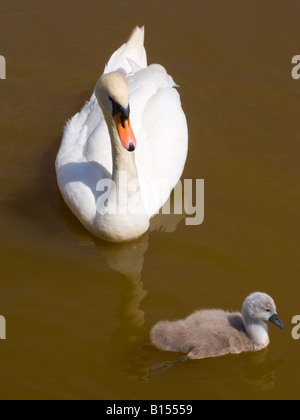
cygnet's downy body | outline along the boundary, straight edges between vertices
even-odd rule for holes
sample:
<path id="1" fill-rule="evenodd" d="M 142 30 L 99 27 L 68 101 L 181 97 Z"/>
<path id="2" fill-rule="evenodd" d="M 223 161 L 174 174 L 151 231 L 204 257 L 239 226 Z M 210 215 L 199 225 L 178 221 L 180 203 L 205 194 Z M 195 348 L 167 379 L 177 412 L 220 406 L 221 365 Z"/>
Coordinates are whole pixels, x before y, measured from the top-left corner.
<path id="1" fill-rule="evenodd" d="M 270 342 L 268 332 L 268 328 L 264 321 L 269 321 L 283 329 L 284 327 L 277 314 L 276 307 L 273 299 L 269 296 L 263 293 L 252 293 L 245 301 L 243 306 L 242 313 L 232 313 L 221 310 L 205 310 L 197 311 L 186 319 L 173 322 L 163 321 L 154 326 L 151 332 L 151 342 L 158 348 L 165 351 L 179 352 L 187 354 L 189 359 L 200 359 L 223 356 L 227 354 L 239 354 L 243 352 L 262 350 L 268 346 Z"/>

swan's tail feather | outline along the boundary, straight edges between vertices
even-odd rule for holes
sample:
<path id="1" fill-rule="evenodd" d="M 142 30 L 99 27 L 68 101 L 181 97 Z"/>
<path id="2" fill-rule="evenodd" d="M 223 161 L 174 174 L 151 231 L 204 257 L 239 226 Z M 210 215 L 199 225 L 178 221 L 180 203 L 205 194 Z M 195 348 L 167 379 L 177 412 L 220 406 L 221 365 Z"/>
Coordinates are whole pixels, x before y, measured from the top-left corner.
<path id="1" fill-rule="evenodd" d="M 132 33 L 127 43 L 123 45 L 113 54 L 105 68 L 104 74 L 115 71 L 120 71 L 126 75 L 132 72 L 132 67 L 128 61 L 135 62 L 138 67 L 143 68 L 147 67 L 147 58 L 146 51 L 144 47 L 144 27 L 136 27 Z"/>
<path id="2" fill-rule="evenodd" d="M 138 25 L 132 32 L 127 42 L 128 43 L 133 42 L 137 44 L 141 44 L 144 45 L 145 30 L 145 26 L 139 27 Z"/>

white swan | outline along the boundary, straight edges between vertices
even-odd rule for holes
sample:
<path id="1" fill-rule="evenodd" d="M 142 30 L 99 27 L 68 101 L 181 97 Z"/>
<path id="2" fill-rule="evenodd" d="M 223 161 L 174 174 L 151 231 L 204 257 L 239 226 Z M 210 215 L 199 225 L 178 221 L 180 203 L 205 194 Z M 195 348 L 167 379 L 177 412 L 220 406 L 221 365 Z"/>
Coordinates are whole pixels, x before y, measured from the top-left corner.
<path id="1" fill-rule="evenodd" d="M 174 322 L 164 321 L 160 322 L 153 327 L 150 334 L 152 343 L 161 350 L 186 353 L 190 359 L 201 359 L 222 356 L 228 354 L 237 354 L 249 351 L 258 351 L 266 348 L 269 344 L 268 328 L 264 321 L 269 321 L 281 328 L 285 328 L 283 324 L 276 313 L 276 306 L 273 299 L 269 296 L 263 293 L 252 293 L 245 301 L 243 306 L 242 313 L 231 313 L 220 310 L 207 310 L 197 311 L 186 319 Z"/>
<path id="2" fill-rule="evenodd" d="M 182 174 L 186 160 L 188 147 L 188 135 L 187 124 L 175 83 L 162 66 L 158 65 L 147 66 L 146 52 L 144 48 L 144 28 L 136 28 L 128 42 L 113 54 L 105 68 L 104 74 L 98 81 L 94 94 L 79 114 L 75 115 L 66 127 L 56 162 L 58 185 L 67 205 L 87 229 L 99 238 L 114 242 L 131 241 L 141 236 L 149 229 L 151 217 L 156 214 L 168 199 L 172 190 L 178 182 Z"/>

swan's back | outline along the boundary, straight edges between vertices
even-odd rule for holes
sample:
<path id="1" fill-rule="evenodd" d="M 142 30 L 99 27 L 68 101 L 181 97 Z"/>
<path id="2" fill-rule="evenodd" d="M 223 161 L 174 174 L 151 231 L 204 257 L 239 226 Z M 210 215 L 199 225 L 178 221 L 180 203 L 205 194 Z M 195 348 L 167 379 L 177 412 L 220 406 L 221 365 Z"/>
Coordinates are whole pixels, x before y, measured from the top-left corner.
<path id="1" fill-rule="evenodd" d="M 229 353 L 236 354 L 253 349 L 249 338 L 246 332 L 242 317 L 240 313 L 230 313 L 219 310 L 203 310 L 194 313 L 185 320 L 176 321 L 174 322 L 164 321 L 157 324 L 151 331 L 151 340 L 153 344 L 161 350 L 185 353 L 192 359 L 200 359 L 210 357 L 222 356 Z"/>
<path id="2" fill-rule="evenodd" d="M 126 77 L 130 91 L 131 124 L 137 140 L 136 163 L 141 189 L 141 196 L 149 218 L 156 214 L 168 199 L 172 190 L 177 184 L 180 179 L 186 162 L 188 146 L 188 135 L 186 119 L 181 106 L 181 101 L 173 80 L 162 66 L 158 65 L 147 66 L 147 59 L 144 44 L 144 28 L 136 28 L 128 42 L 114 53 L 105 68 L 105 73 L 115 71 L 122 72 Z M 96 235 L 93 225 L 97 210 L 97 201 L 100 195 L 96 188 L 99 181 L 103 179 L 112 179 L 112 153 L 110 137 L 104 117 L 94 93 L 89 102 L 66 125 L 61 147 L 56 162 L 56 168 L 59 187 L 66 202 L 72 211 L 86 227 Z"/>

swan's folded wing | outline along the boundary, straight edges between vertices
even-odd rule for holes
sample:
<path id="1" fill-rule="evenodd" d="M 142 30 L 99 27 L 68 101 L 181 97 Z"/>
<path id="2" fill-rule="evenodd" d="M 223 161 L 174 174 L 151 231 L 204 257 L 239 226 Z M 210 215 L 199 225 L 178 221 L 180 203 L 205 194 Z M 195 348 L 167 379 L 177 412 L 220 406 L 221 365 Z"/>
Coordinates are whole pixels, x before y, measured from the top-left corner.
<path id="1" fill-rule="evenodd" d="M 182 109 L 180 97 L 175 87 L 175 83 L 162 66 L 158 65 L 152 65 L 127 78 L 131 95 L 131 123 L 137 139 L 136 161 L 143 200 L 149 216 L 151 217 L 158 212 L 168 199 L 172 190 L 176 186 L 182 175 L 187 156 L 188 146 L 188 133 L 186 117 Z"/>
<path id="2" fill-rule="evenodd" d="M 96 214 L 96 205 L 99 194 L 97 190 L 97 185 L 100 180 L 104 178 L 111 179 L 111 148 L 109 136 L 106 124 L 101 110 L 94 95 L 93 95 L 90 101 L 86 103 L 81 112 L 75 115 L 66 125 L 62 142 L 56 161 L 56 168 L 58 184 L 61 192 L 67 204 L 72 211 L 81 221 L 87 229 L 90 229 Z"/>

